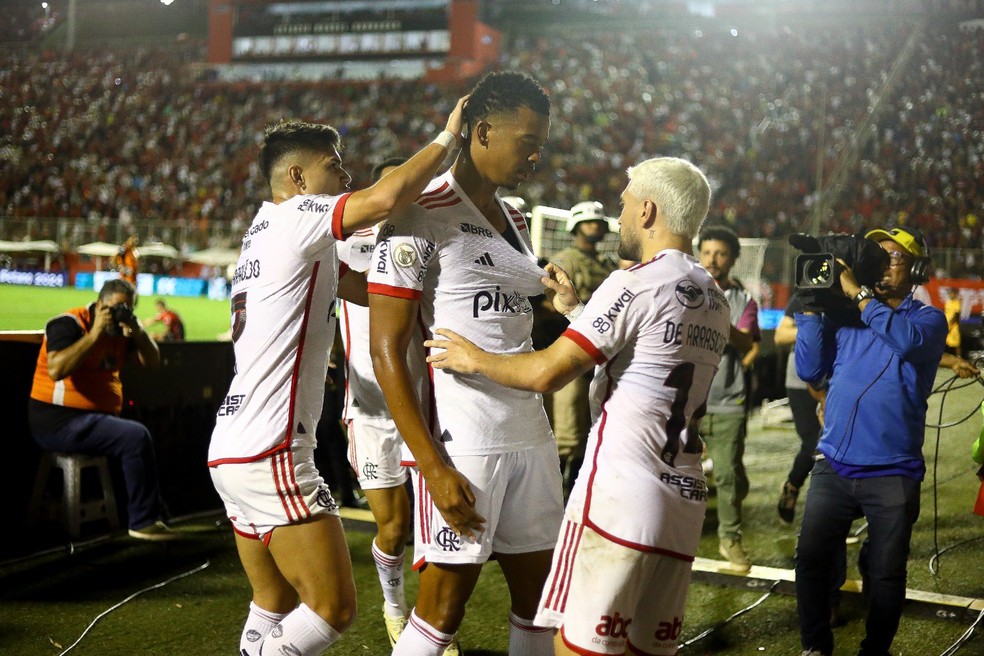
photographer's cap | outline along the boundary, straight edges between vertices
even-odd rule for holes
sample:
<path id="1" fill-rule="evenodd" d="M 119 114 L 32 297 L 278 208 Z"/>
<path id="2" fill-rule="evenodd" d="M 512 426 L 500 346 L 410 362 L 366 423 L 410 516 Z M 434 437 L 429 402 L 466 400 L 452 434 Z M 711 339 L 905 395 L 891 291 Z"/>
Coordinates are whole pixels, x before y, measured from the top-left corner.
<path id="1" fill-rule="evenodd" d="M 868 232 L 865 236 L 865 238 L 878 242 L 886 239 L 894 241 L 915 257 L 926 257 L 926 246 L 922 237 L 912 233 L 902 228 L 893 228 L 889 230 L 877 229 Z"/>

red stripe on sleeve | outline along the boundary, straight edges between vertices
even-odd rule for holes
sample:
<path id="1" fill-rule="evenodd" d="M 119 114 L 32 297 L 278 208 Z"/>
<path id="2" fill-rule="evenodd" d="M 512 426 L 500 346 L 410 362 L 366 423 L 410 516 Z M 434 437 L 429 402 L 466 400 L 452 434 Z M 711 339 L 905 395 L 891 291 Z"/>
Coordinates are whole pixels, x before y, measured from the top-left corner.
<path id="1" fill-rule="evenodd" d="M 351 193 L 341 195 L 335 206 L 332 217 L 332 234 L 335 239 L 339 241 L 344 240 L 345 236 L 343 230 L 343 225 L 342 221 L 344 212 L 344 208 Z"/>
<path id="2" fill-rule="evenodd" d="M 373 294 L 413 300 L 419 300 L 422 295 L 422 291 L 418 290 L 392 286 L 379 283 L 368 283 L 367 288 L 368 294 Z"/>
<path id="3" fill-rule="evenodd" d="M 607 357 L 589 340 L 580 333 L 569 327 L 561 336 L 568 338 L 584 350 L 597 364 L 602 365 L 607 361 Z"/>

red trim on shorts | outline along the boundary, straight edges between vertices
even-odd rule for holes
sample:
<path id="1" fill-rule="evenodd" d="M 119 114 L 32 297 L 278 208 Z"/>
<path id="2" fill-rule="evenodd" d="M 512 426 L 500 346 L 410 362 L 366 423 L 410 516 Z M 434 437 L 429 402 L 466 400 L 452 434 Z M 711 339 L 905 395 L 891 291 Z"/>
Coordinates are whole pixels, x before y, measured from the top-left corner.
<path id="1" fill-rule="evenodd" d="M 292 498 L 286 482 L 282 454 L 278 454 L 271 459 L 271 465 L 274 483 L 288 522 L 292 522 L 299 518 L 299 510 Z"/>
<path id="2" fill-rule="evenodd" d="M 599 365 L 603 365 L 607 360 L 606 356 L 589 340 L 579 332 L 568 327 L 562 334 L 561 337 L 565 337 L 571 340 L 583 350 Z"/>
<path id="3" fill-rule="evenodd" d="M 262 539 L 261 536 L 256 533 L 248 533 L 238 529 L 234 522 L 238 518 L 232 517 L 229 519 L 233 522 L 232 525 L 232 529 L 234 533 L 246 539 L 256 540 L 258 541 Z"/>
<path id="4" fill-rule="evenodd" d="M 560 627 L 559 634 L 567 648 L 576 653 L 586 656 L 597 656 L 595 655 L 605 656 L 606 652 L 598 652 L 583 648 L 572 643 L 568 640 L 564 632 L 564 626 Z"/>
<path id="5" fill-rule="evenodd" d="M 343 221 L 344 208 L 348 199 L 353 192 L 349 192 L 340 196 L 333 210 L 331 231 L 334 238 L 339 241 L 343 241 L 345 237 L 343 230 Z"/>
<path id="6" fill-rule="evenodd" d="M 380 283 L 367 283 L 367 293 L 411 300 L 420 300 L 423 291 L 406 288 L 393 286 Z"/>
<path id="7" fill-rule="evenodd" d="M 634 542 L 620 538 L 600 528 L 588 518 L 585 516 L 585 525 L 590 527 L 594 531 L 606 539 L 627 548 L 646 553 L 662 555 L 674 558 L 683 561 L 692 563 L 695 559 L 694 556 L 681 553 L 657 547 Z"/>
<path id="8" fill-rule="evenodd" d="M 287 449 L 289 445 L 283 442 L 270 449 L 259 454 L 250 456 L 231 458 L 223 458 L 206 462 L 208 467 L 214 467 L 227 464 L 241 464 L 257 462 L 271 457 Z"/>
<path id="9" fill-rule="evenodd" d="M 293 451 L 289 450 L 285 452 L 286 456 L 287 474 L 288 479 L 293 489 L 294 494 L 303 511 L 303 515 L 302 519 L 310 518 L 312 515 L 311 509 L 307 504 L 299 484 L 297 481 L 295 468 L 293 460 Z"/>
<path id="10" fill-rule="evenodd" d="M 564 534 L 561 549 L 561 554 L 557 560 L 558 566 L 554 572 L 551 580 L 549 593 L 545 605 L 549 609 L 559 612 L 564 612 L 574 559 L 583 531 L 582 525 L 576 523 L 564 518 L 563 522 Z"/>

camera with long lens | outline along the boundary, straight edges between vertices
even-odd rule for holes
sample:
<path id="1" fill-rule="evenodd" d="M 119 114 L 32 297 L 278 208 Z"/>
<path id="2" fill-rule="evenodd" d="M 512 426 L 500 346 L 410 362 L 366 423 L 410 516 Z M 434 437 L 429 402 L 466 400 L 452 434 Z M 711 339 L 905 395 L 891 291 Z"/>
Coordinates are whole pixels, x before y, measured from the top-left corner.
<path id="1" fill-rule="evenodd" d="M 857 311 L 853 303 L 843 293 L 840 283 L 841 266 L 837 260 L 842 260 L 852 271 L 859 285 L 874 287 L 881 281 L 885 269 L 889 263 L 887 253 L 875 242 L 860 235 L 834 234 L 819 237 L 798 233 L 789 236 L 789 244 L 803 252 L 796 257 L 795 272 L 795 285 L 798 293 L 809 299 L 811 305 L 820 311 L 849 310 Z"/>

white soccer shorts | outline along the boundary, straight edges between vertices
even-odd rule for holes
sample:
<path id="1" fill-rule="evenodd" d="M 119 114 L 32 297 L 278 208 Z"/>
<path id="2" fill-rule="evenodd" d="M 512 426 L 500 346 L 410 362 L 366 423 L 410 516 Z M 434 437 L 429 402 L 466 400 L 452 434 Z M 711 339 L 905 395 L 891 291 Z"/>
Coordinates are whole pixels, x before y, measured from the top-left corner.
<path id="1" fill-rule="evenodd" d="M 476 541 L 464 540 L 455 535 L 431 500 L 426 488 L 421 490 L 421 477 L 417 471 L 413 477 L 415 500 L 415 542 L 414 569 L 418 569 L 426 562 L 449 564 L 478 564 L 486 562 L 493 552 L 508 554 L 528 553 L 549 550 L 554 547 L 563 514 L 562 482 L 557 451 L 554 441 L 526 449 L 498 454 L 452 457 L 452 463 L 469 481 L 476 500 L 476 511 L 486 519 L 485 529 Z"/>
<path id="2" fill-rule="evenodd" d="M 317 514 L 338 514 L 338 507 L 314 463 L 312 447 L 281 452 L 260 460 L 244 463 L 221 464 L 210 468 L 213 484 L 221 499 L 234 530 L 245 537 L 267 541 L 273 528 L 301 522 Z"/>
<path id="3" fill-rule="evenodd" d="M 408 470 L 401 463 L 402 438 L 392 420 L 356 417 L 347 422 L 347 435 L 349 443 L 348 457 L 349 462 L 356 474 L 360 487 L 364 490 L 393 488 L 403 485 L 408 477 Z"/>
<path id="4" fill-rule="evenodd" d="M 682 627 L 692 563 L 669 556 L 643 552 L 614 543 L 572 518 L 570 510 L 565 518 L 559 544 L 554 552 L 551 572 L 543 591 L 534 623 L 539 626 L 558 628 L 565 643 L 579 654 L 617 655 L 625 653 L 627 642 L 641 653 L 657 656 L 677 654 L 677 642 Z"/>

